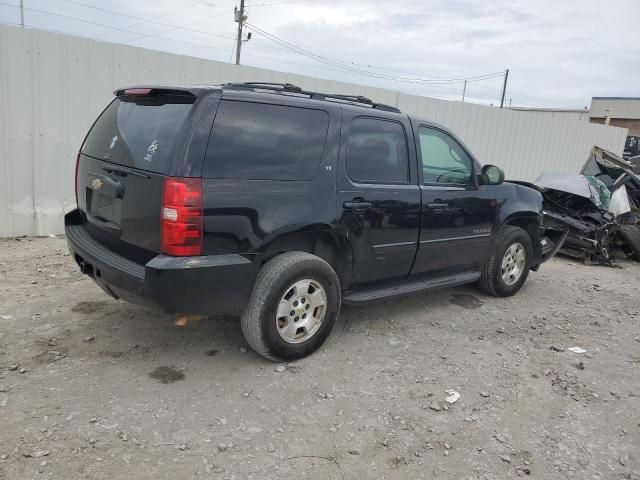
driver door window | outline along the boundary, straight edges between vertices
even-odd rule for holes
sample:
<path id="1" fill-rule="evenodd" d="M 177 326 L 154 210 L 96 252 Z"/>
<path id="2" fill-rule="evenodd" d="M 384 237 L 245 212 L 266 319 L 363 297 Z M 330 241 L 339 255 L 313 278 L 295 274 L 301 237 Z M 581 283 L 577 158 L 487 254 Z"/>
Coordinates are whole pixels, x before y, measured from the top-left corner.
<path id="1" fill-rule="evenodd" d="M 419 127 L 419 135 L 422 167 L 423 173 L 423 184 L 444 184 L 467 185 L 472 184 L 472 161 L 459 144 L 452 137 L 441 131 L 433 128 Z"/>

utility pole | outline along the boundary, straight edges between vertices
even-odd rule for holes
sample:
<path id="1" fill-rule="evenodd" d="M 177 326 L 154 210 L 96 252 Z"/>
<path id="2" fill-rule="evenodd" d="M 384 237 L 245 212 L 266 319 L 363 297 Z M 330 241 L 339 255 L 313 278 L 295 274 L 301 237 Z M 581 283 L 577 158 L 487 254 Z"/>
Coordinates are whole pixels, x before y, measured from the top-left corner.
<path id="1" fill-rule="evenodd" d="M 238 11 L 237 6 L 234 10 L 235 20 L 238 24 L 237 36 L 236 47 L 236 59 L 235 64 L 238 65 L 240 64 L 241 49 L 243 41 L 242 40 L 242 33 L 243 25 L 247 18 L 244 12 L 244 0 L 240 0 L 240 8 Z"/>
<path id="2" fill-rule="evenodd" d="M 462 96 L 462 101 L 464 104 L 465 98 L 467 84 L 467 80 L 465 78 L 464 83 L 464 84 Z"/>
<path id="3" fill-rule="evenodd" d="M 509 69 L 506 69 L 505 74 L 503 87 L 501 99 L 500 108 L 503 108 L 504 104 L 505 97 L 507 84 L 508 77 L 509 73 Z"/>
<path id="4" fill-rule="evenodd" d="M 24 1 L 22 0 L 20 0 L 20 24 L 23 29 L 24 27 Z"/>

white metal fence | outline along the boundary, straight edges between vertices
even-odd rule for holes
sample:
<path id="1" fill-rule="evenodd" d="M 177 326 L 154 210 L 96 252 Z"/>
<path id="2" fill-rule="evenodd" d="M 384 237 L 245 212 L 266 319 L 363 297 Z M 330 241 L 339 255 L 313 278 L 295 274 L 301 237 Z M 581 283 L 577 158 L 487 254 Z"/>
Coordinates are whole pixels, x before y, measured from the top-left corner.
<path id="1" fill-rule="evenodd" d="M 398 106 L 402 111 L 444 124 L 459 135 L 483 163 L 495 163 L 505 170 L 508 178 L 531 180 L 543 172 L 577 172 L 594 144 L 621 154 L 627 129 L 591 124 L 559 116 L 527 115 L 529 113 L 404 94 L 392 91 L 213 61 L 27 29 L 0 26 L 0 236 L 60 234 L 63 230 L 62 215 L 75 205 L 73 182 L 75 157 L 83 137 L 94 119 L 112 98 L 112 92 L 118 87 L 137 84 L 187 83 L 216 84 L 232 81 L 256 81 L 289 82 L 310 90 L 364 95 L 376 101 Z"/>

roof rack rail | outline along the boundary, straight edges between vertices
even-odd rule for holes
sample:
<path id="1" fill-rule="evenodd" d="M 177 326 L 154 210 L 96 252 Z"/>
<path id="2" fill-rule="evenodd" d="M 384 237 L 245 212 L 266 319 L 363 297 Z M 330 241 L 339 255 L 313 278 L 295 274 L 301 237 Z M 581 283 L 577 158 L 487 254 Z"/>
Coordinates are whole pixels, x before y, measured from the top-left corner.
<path id="1" fill-rule="evenodd" d="M 290 93 L 294 94 L 305 95 L 312 99 L 328 101 L 336 101 L 340 103 L 357 104 L 365 105 L 371 108 L 398 113 L 402 112 L 396 107 L 384 104 L 374 102 L 370 99 L 363 96 L 336 94 L 331 94 L 308 91 L 303 90 L 301 87 L 287 83 L 257 82 L 241 82 L 239 83 L 231 83 L 223 84 L 222 87 L 227 89 L 266 90 L 272 91 L 275 93 Z"/>
<path id="2" fill-rule="evenodd" d="M 255 88 L 273 90 L 278 90 L 293 91 L 302 92 L 301 88 L 295 85 L 288 83 L 259 82 L 241 82 L 237 83 L 228 83 L 223 85 L 223 87 L 228 88 Z"/>

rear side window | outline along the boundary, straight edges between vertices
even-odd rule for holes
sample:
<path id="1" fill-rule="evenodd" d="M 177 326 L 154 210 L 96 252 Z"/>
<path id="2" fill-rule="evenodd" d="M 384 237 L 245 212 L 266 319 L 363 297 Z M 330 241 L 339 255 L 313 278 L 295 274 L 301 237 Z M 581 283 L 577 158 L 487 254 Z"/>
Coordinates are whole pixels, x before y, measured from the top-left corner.
<path id="1" fill-rule="evenodd" d="M 408 158 L 406 137 L 404 127 L 398 122 L 369 118 L 355 118 L 351 124 L 347 139 L 346 162 L 347 173 L 352 180 L 361 183 L 404 183 L 408 181 Z"/>
<path id="2" fill-rule="evenodd" d="M 316 174 L 321 160 L 328 131 L 329 117 L 325 111 L 285 106 L 223 100 L 219 106 L 209 144 L 202 176 L 208 178 L 283 180 L 311 180 Z"/>
<path id="3" fill-rule="evenodd" d="M 82 148 L 82 153 L 89 156 L 118 164 L 163 174 L 167 172 L 179 136 L 193 105 L 194 97 L 170 95 L 160 95 L 149 97 L 119 97 L 112 102 L 94 124 Z"/>

